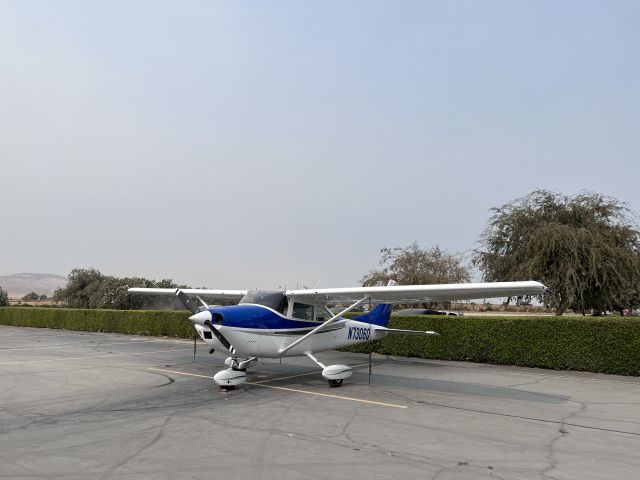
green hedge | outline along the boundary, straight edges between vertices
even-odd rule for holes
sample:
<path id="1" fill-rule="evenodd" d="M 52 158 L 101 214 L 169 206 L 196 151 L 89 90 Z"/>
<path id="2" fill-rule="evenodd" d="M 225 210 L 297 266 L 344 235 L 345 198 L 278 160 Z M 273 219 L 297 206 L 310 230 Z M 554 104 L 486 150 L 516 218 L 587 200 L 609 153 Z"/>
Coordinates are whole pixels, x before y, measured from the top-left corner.
<path id="1" fill-rule="evenodd" d="M 390 335 L 382 340 L 359 345 L 348 350 L 366 353 L 371 350 L 388 355 L 513 365 L 640 376 L 640 320 L 632 318 L 610 317 L 480 317 L 392 316 L 391 328 L 419 330 L 434 330 L 440 333 L 440 337 L 422 337 L 403 335 Z M 0 324 L 18 326 L 60 328 L 72 330 L 96 331 L 184 338 L 192 338 L 194 331 L 191 323 L 187 321 L 188 311 L 141 311 L 95 310 L 4 307 L 0 309 Z"/>
<path id="2" fill-rule="evenodd" d="M 352 347 L 349 351 L 365 353 L 371 351 L 383 354 L 434 359 L 465 361 L 567 370 L 575 370 L 640 376 L 640 319 L 616 317 L 432 317 L 416 316 L 393 316 L 390 324 L 391 328 L 419 330 L 433 330 L 440 333 L 440 337 L 421 337 L 405 335 L 389 335 L 382 340 Z"/>
<path id="3" fill-rule="evenodd" d="M 183 338 L 192 338 L 195 332 L 192 323 L 187 320 L 190 315 L 189 311 L 136 311 L 84 309 L 4 307 L 0 309 L 0 324 L 18 326 L 47 328 L 132 334 L 137 335 L 164 336 Z"/>

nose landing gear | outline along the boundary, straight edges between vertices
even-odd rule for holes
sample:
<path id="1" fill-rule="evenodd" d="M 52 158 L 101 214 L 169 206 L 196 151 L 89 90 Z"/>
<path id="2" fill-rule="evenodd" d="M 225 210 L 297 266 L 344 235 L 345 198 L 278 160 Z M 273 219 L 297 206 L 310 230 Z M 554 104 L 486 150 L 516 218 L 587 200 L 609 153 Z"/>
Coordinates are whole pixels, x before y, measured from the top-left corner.
<path id="1" fill-rule="evenodd" d="M 214 375 L 214 381 L 222 390 L 232 390 L 246 381 L 246 369 L 253 363 L 259 361 L 256 357 L 240 360 L 235 356 L 225 359 L 225 364 L 230 368 L 220 371 Z"/>

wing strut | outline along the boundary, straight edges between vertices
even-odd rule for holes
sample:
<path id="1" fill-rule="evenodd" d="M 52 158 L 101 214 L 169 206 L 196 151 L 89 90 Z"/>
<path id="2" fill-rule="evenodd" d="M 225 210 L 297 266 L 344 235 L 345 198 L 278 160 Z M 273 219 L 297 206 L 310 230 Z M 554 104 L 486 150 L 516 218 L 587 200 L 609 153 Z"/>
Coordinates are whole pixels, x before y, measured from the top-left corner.
<path id="1" fill-rule="evenodd" d="M 287 346 L 283 348 L 278 350 L 278 354 L 282 354 L 289 350 L 320 330 L 322 328 L 332 323 L 351 310 L 367 300 L 368 300 L 369 296 L 365 296 L 350 306 L 315 328 L 292 343 Z"/>

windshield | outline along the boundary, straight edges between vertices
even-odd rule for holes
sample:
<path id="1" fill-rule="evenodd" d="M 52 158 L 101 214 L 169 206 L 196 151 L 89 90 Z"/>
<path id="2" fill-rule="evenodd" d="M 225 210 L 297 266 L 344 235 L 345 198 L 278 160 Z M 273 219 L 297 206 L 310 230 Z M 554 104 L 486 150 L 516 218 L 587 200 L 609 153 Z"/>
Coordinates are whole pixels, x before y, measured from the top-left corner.
<path id="1" fill-rule="evenodd" d="M 288 305 L 287 298 L 283 291 L 274 291 L 254 290 L 249 292 L 240 300 L 239 304 L 248 303 L 263 305 L 273 309 L 285 315 Z"/>

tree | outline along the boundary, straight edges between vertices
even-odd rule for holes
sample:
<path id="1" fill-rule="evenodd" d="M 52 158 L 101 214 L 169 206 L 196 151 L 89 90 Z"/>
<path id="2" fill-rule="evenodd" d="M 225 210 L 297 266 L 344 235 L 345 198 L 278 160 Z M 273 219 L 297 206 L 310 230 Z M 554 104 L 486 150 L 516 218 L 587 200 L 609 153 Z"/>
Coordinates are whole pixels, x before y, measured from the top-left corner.
<path id="1" fill-rule="evenodd" d="M 30 292 L 22 297 L 21 300 L 26 301 L 37 301 L 40 299 L 40 295 L 38 293 L 34 292 Z"/>
<path id="2" fill-rule="evenodd" d="M 0 287 L 0 307 L 9 305 L 9 300 L 8 293 L 6 292 Z"/>
<path id="3" fill-rule="evenodd" d="M 127 289 L 132 287 L 181 288 L 190 288 L 184 285 L 177 285 L 170 279 L 164 279 L 159 282 L 139 277 L 131 277 L 121 278 L 104 275 L 94 268 L 87 269 L 73 269 L 68 277 L 69 281 L 64 288 L 56 290 L 54 294 L 54 300 L 61 302 L 72 308 L 138 309 L 144 308 L 163 309 L 169 309 L 184 308 L 175 297 L 150 298 L 144 295 L 130 295 Z"/>
<path id="4" fill-rule="evenodd" d="M 125 309 L 129 310 L 141 308 L 150 301 L 145 296 L 139 295 L 132 295 L 128 293 L 128 289 L 134 287 L 139 287 L 152 288 L 158 285 L 151 280 L 137 277 L 129 277 L 121 278 L 110 276 L 105 276 L 102 280 L 99 287 L 91 298 L 89 304 L 89 308 L 120 309 Z M 164 285 L 157 288 L 177 288 L 175 284 Z M 173 301 L 173 296 L 168 299 Z"/>
<path id="5" fill-rule="evenodd" d="M 105 276 L 96 269 L 91 268 L 87 269 L 73 269 L 69 275 L 67 285 L 63 288 L 59 289 L 54 292 L 54 300 L 65 303 L 68 307 L 75 308 L 96 308 L 91 306 L 94 302 L 93 298 L 98 290 Z"/>
<path id="6" fill-rule="evenodd" d="M 561 315 L 569 308 L 584 312 L 589 309 L 599 312 L 637 305 L 640 289 L 640 234 L 636 227 L 636 216 L 625 204 L 611 197 L 586 192 L 570 197 L 544 190 L 537 190 L 528 195 L 491 210 L 491 216 L 480 238 L 481 248 L 474 250 L 473 262 L 483 273 L 485 281 L 540 280 L 552 291 L 540 298 L 554 308 L 556 315 Z"/>
<path id="7" fill-rule="evenodd" d="M 468 282 L 470 278 L 470 270 L 468 266 L 464 265 L 461 256 L 447 252 L 438 246 L 424 249 L 420 248 L 416 241 L 406 247 L 386 248 L 381 249 L 382 257 L 379 263 L 380 268 L 372 270 L 362 278 L 363 286 L 373 286 L 379 284 L 385 284 L 392 279 L 403 285 L 455 283 Z"/>

